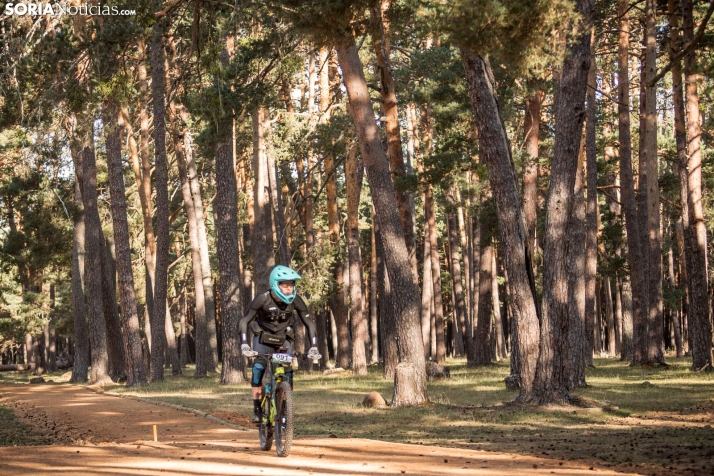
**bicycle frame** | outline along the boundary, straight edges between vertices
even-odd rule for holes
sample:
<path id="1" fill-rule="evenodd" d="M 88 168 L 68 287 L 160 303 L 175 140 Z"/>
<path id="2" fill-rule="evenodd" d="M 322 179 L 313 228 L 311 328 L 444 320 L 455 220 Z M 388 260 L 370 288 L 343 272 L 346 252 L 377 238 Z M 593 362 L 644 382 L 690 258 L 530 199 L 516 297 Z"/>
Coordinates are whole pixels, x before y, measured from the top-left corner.
<path id="1" fill-rule="evenodd" d="M 262 423 L 266 423 L 274 427 L 276 410 L 275 403 L 275 392 L 279 383 L 283 382 L 287 367 L 292 370 L 291 365 L 274 359 L 272 354 L 258 354 L 269 359 L 269 364 L 266 370 L 267 375 L 262 378 L 269 377 L 269 381 L 264 384 L 265 391 L 261 401 L 261 408 L 265 408 L 266 399 L 270 406 L 270 411 L 266 421 L 266 416 L 264 413 Z M 293 354 L 284 354 L 293 356 Z"/>

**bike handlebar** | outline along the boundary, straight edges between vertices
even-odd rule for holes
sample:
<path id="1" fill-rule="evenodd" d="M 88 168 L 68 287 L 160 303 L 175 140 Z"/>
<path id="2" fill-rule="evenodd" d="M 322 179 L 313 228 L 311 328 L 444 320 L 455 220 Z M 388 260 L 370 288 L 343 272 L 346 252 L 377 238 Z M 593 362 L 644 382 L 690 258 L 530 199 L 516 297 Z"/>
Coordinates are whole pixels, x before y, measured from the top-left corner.
<path id="1" fill-rule="evenodd" d="M 270 358 L 273 354 L 261 353 L 254 350 L 248 351 L 243 351 L 243 356 L 250 358 L 261 356 Z M 309 359 L 315 362 L 322 358 L 322 354 L 318 354 L 313 356 L 306 354 Z M 300 354 L 294 353 L 293 356 L 297 356 Z"/>

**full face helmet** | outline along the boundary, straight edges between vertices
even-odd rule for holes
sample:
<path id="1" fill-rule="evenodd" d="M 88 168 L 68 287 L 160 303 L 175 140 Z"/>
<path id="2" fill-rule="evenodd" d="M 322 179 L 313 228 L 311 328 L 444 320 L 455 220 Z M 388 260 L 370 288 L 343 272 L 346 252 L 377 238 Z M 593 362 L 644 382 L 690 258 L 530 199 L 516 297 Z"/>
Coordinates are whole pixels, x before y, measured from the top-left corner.
<path id="1" fill-rule="evenodd" d="M 282 265 L 277 265 L 271 272 L 269 282 L 271 291 L 284 302 L 288 304 L 292 303 L 296 296 L 296 289 L 294 288 L 291 294 L 287 295 L 282 292 L 280 288 L 279 283 L 286 281 L 295 281 L 303 279 L 297 272 L 290 268 Z"/>

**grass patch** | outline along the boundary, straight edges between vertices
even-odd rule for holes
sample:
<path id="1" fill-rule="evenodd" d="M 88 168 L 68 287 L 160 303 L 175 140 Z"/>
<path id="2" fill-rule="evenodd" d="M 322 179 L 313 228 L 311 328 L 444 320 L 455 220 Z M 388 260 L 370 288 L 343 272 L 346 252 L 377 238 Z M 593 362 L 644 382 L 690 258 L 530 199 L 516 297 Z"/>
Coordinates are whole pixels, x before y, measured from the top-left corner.
<path id="1" fill-rule="evenodd" d="M 320 373 L 298 372 L 295 379 L 296 431 L 298 436 L 338 436 L 459 447 L 569 460 L 649 474 L 714 474 L 714 403 L 714 374 L 690 372 L 691 360 L 669 357 L 668 368 L 638 369 L 616 359 L 595 359 L 595 367 L 587 370 L 588 387 L 575 390 L 575 396 L 604 403 L 607 409 L 525 409 L 502 404 L 515 398 L 515 392 L 506 390 L 503 380 L 509 373 L 509 362 L 503 361 L 484 368 L 466 368 L 464 360 L 449 360 L 452 379 L 429 382 L 430 403 L 418 407 L 377 409 L 364 408 L 358 405 L 369 391 L 377 391 L 390 401 L 394 382 L 381 379 L 381 367 L 370 367 L 368 376 L 354 377 L 348 373 L 325 376 Z M 249 383 L 221 387 L 216 373 L 202 379 L 192 378 L 193 368 L 186 368 L 183 376 L 166 375 L 166 381 L 139 388 L 128 389 L 119 385 L 106 387 L 107 391 L 178 404 L 211 412 L 232 412 L 250 416 L 252 410 Z"/>

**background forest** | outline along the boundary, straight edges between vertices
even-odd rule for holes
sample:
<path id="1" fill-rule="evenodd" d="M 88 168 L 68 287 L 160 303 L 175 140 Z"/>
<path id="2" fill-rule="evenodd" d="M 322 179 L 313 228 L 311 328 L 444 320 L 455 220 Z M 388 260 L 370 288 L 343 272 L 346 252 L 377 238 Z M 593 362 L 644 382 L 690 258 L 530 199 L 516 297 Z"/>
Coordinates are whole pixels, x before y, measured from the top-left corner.
<path id="1" fill-rule="evenodd" d="M 255 293 L 267 290 L 272 265 L 290 265 L 304 277 L 298 285 L 317 323 L 323 362 L 364 374 L 370 364 L 381 362 L 385 379 L 395 379 L 393 406 L 426 402 L 428 362 L 443 364 L 447 356 L 465 357 L 470 367 L 510 358 L 509 388 L 519 388 L 517 402 L 541 404 L 574 402 L 569 390 L 586 384 L 584 369 L 599 355 L 618 356 L 636 366 L 665 366 L 667 353 L 691 356 L 694 371 L 712 370 L 711 288 L 708 261 L 712 231 L 713 103 L 711 18 L 714 2 L 631 0 L 404 0 L 166 1 L 107 2 L 136 15 L 109 16 L 1 14 L 0 76 L 0 370 L 33 366 L 36 372 L 71 366 L 73 382 L 125 381 L 129 386 L 162 380 L 165 366 L 178 375 L 192 362 L 196 378 L 220 371 L 223 385 L 243 382 L 246 370 L 235 326 Z M 297 351 L 305 352 L 304 329 L 298 326 Z"/>

